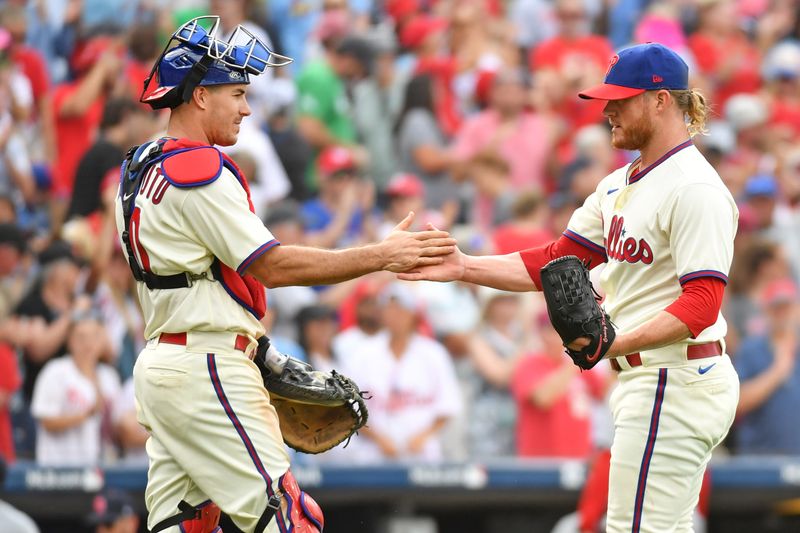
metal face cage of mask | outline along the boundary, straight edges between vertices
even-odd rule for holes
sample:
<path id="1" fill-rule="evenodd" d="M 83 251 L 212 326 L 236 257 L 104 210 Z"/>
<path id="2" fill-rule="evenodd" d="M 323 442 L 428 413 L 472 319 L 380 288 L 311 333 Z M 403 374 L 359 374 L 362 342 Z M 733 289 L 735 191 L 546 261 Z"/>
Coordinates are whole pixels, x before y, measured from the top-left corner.
<path id="1" fill-rule="evenodd" d="M 292 59 L 273 52 L 257 37 L 239 24 L 227 40 L 220 39 L 220 20 L 218 16 L 201 16 L 186 22 L 173 33 L 145 81 L 140 101 L 149 104 L 153 109 L 172 108 L 190 100 L 192 92 L 197 85 L 210 85 L 240 83 L 249 83 L 249 75 L 260 75 L 268 67 L 286 66 Z"/>

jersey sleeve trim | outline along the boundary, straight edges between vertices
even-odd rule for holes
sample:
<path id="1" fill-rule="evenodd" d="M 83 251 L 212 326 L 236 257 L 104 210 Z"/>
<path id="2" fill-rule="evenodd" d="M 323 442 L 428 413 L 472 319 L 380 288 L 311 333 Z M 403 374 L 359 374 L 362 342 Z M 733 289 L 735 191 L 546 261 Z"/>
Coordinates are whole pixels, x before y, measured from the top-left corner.
<path id="1" fill-rule="evenodd" d="M 275 246 L 279 245 L 281 243 L 275 239 L 273 239 L 265 243 L 260 246 L 255 250 L 246 258 L 240 264 L 236 270 L 240 275 L 244 273 L 247 268 L 259 257 L 267 251 Z"/>
<path id="2" fill-rule="evenodd" d="M 719 279 L 727 285 L 728 281 L 728 276 L 721 272 L 713 270 L 701 270 L 699 271 L 691 272 L 679 277 L 679 283 L 683 285 L 689 281 L 700 278 L 705 277 L 711 277 Z"/>
<path id="3" fill-rule="evenodd" d="M 567 229 L 563 234 L 564 236 L 577 243 L 585 247 L 594 252 L 601 254 L 606 258 L 606 252 L 604 247 L 599 245 L 575 232 L 571 230 Z"/>

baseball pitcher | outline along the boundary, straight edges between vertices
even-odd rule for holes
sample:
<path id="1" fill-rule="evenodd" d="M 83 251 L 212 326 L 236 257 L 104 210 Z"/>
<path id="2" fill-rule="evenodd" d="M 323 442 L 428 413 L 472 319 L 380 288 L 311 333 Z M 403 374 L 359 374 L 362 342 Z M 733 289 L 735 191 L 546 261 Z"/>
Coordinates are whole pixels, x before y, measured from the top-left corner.
<path id="1" fill-rule="evenodd" d="M 719 311 L 731 261 L 738 214 L 734 200 L 717 173 L 691 142 L 692 135 L 703 132 L 707 105 L 701 93 L 688 87 L 688 67 L 675 52 L 659 44 L 644 44 L 624 49 L 612 58 L 604 83 L 579 94 L 583 98 L 604 100 L 614 147 L 641 153 L 634 162 L 609 174 L 573 215 L 564 234 L 550 245 L 501 256 L 470 257 L 457 251 L 441 265 L 423 267 L 400 277 L 405 279 L 462 280 L 512 291 L 543 290 L 552 322 L 576 365 L 589 370 L 605 357 L 619 374 L 619 386 L 610 398 L 615 426 L 609 481 L 608 532 L 690 532 L 704 471 L 714 448 L 724 439 L 733 421 L 739 393 L 738 379 L 724 347 L 726 324 Z M 600 281 L 606 295 L 603 310 L 589 281 L 588 269 L 606 262 Z"/>

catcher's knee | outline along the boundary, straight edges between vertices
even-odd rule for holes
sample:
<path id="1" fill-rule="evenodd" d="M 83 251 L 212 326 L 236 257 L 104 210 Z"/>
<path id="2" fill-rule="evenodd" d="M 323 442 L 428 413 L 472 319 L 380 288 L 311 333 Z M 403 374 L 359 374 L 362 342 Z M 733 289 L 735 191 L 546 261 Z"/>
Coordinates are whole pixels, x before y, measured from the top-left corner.
<path id="1" fill-rule="evenodd" d="M 300 489 L 291 471 L 287 471 L 279 480 L 279 488 L 286 502 L 286 507 L 280 512 L 279 520 L 288 520 L 290 524 L 285 524 L 287 530 L 291 530 L 295 533 L 321 533 L 324 526 L 324 518 L 321 508 L 312 497 Z"/>

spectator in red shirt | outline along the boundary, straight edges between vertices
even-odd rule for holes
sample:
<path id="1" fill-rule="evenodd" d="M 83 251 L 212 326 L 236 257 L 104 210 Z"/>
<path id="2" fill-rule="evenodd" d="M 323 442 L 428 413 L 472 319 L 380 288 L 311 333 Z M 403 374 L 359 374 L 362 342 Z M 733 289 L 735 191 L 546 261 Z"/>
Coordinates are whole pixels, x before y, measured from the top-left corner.
<path id="1" fill-rule="evenodd" d="M 511 389 L 518 407 L 517 438 L 517 450 L 519 455 L 525 457 L 554 457 L 587 458 L 592 449 L 591 434 L 591 399 L 603 399 L 606 385 L 602 374 L 595 372 L 583 372 L 564 356 L 562 342 L 544 314 L 539 319 L 543 351 L 525 357 L 519 362 L 511 382 Z"/>
<path id="2" fill-rule="evenodd" d="M 699 7 L 699 23 L 697 31 L 689 37 L 689 46 L 695 57 L 700 72 L 710 79 L 714 91 L 710 99 L 717 108 L 722 108 L 728 99 L 736 93 L 750 93 L 758 90 L 761 82 L 759 73 L 760 55 L 757 49 L 749 40 L 740 26 L 734 0 L 704 0 Z"/>
<path id="3" fill-rule="evenodd" d="M 765 84 L 765 98 L 770 108 L 770 126 L 778 140 L 789 143 L 800 139 L 800 43 L 787 41 L 777 45 L 767 53 L 763 66 L 763 72 Z"/>
<path id="4" fill-rule="evenodd" d="M 77 79 L 57 86 L 53 92 L 52 113 L 51 119 L 54 124 L 57 151 L 52 171 L 53 176 L 52 191 L 55 203 L 53 234 L 58 233 L 73 186 L 77 167 L 80 159 L 92 143 L 101 120 L 102 112 L 107 97 L 113 93 L 115 85 L 120 85 L 124 89 L 125 77 L 120 75 L 123 65 L 121 44 L 108 37 L 94 37 L 78 48 L 72 59 L 72 66 L 77 74 Z"/>
<path id="5" fill-rule="evenodd" d="M 553 240 L 553 234 L 547 226 L 547 217 L 548 211 L 543 197 L 539 192 L 531 190 L 523 192 L 517 196 L 512 207 L 513 218 L 496 229 L 492 236 L 495 254 L 508 254 L 528 248 L 541 246 Z"/>
<path id="6" fill-rule="evenodd" d="M 557 0 L 556 5 L 556 13 L 558 24 L 558 34 L 532 49 L 529 58 L 529 67 L 536 75 L 553 76 L 559 88 L 556 92 L 561 96 L 561 100 L 555 103 L 555 111 L 565 117 L 572 132 L 583 125 L 599 122 L 602 117 L 603 102 L 578 99 L 574 97 L 581 87 L 599 83 L 608 67 L 608 60 L 613 54 L 609 41 L 603 36 L 591 33 L 588 17 L 583 0 Z"/>

